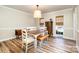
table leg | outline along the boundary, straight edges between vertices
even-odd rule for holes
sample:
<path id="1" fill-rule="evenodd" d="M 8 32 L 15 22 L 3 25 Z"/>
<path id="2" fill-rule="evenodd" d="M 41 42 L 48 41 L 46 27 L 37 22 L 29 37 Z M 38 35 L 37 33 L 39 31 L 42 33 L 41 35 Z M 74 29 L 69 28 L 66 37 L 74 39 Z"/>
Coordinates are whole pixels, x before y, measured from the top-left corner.
<path id="1" fill-rule="evenodd" d="M 35 49 L 35 53 L 37 49 L 37 36 L 35 36 L 35 44 L 34 42 Z"/>

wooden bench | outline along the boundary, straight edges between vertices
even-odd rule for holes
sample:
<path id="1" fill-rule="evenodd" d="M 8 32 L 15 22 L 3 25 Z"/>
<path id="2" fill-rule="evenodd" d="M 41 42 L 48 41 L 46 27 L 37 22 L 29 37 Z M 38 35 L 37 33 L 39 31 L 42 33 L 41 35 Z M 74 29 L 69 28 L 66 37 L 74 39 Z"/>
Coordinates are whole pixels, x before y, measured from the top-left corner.
<path id="1" fill-rule="evenodd" d="M 48 41 L 48 36 L 50 35 L 47 34 L 43 36 L 39 35 L 37 38 L 37 40 L 41 41 L 40 42 L 40 47 L 41 45 L 46 38 Z"/>

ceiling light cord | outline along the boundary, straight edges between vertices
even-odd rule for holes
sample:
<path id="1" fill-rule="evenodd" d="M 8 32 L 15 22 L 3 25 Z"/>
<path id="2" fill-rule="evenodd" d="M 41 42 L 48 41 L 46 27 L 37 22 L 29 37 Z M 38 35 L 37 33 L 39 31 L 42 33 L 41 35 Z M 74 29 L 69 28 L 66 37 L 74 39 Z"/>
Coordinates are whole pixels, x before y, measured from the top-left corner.
<path id="1" fill-rule="evenodd" d="M 37 11 L 39 6 L 39 5 L 35 5 L 37 6 Z"/>

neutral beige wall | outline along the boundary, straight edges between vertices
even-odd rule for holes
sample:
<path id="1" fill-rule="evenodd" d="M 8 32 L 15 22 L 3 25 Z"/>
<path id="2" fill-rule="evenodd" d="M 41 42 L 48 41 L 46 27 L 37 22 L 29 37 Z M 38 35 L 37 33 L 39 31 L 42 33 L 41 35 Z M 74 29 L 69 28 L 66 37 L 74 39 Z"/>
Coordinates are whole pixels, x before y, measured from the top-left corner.
<path id="1" fill-rule="evenodd" d="M 31 14 L 26 13 L 15 9 L 9 8 L 4 6 L 0 6 L 0 40 L 3 40 L 4 38 L 4 40 L 8 38 L 12 38 L 15 37 L 15 31 L 13 31 L 17 28 L 25 28 L 29 26 L 35 26 L 35 22 Z"/>
<path id="2" fill-rule="evenodd" d="M 72 20 L 73 16 L 73 11 L 71 7 L 70 9 L 66 9 L 58 11 L 52 12 L 47 13 L 43 14 L 43 16 L 45 19 L 46 20 L 50 20 L 48 19 L 52 18 L 54 23 L 53 24 L 53 31 L 54 37 L 56 32 L 55 27 L 55 17 L 58 16 L 63 15 L 64 17 L 64 38 L 73 39 L 73 18 Z"/>

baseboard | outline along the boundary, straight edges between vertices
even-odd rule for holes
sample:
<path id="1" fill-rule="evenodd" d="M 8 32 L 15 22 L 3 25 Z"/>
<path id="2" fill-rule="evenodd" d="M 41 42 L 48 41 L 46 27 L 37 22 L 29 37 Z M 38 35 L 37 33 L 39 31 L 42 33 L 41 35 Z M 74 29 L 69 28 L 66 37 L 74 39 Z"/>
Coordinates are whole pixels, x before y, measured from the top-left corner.
<path id="1" fill-rule="evenodd" d="M 64 36 L 64 37 L 62 38 L 67 39 L 73 40 L 73 38 Z"/>
<path id="2" fill-rule="evenodd" d="M 13 39 L 17 37 L 9 37 L 11 38 L 0 39 L 0 42 Z"/>

